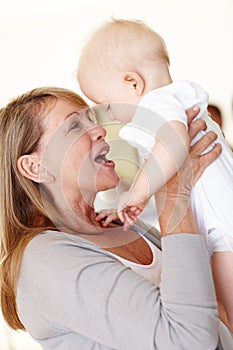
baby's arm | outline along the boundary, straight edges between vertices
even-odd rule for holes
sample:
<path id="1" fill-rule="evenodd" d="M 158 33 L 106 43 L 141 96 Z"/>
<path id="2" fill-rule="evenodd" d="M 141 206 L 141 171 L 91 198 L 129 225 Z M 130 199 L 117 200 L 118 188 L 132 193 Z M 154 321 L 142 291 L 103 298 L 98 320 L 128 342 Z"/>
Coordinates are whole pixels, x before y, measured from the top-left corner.
<path id="1" fill-rule="evenodd" d="M 163 125 L 158 131 L 154 146 L 149 157 L 143 166 L 139 171 L 129 191 L 120 195 L 118 206 L 118 211 L 120 219 L 125 223 L 124 212 L 130 210 L 130 208 L 134 210 L 136 209 L 143 210 L 149 198 L 171 178 L 177 171 L 183 163 L 188 154 L 190 143 L 190 139 L 186 127 L 182 122 L 176 121 L 171 121 Z"/>
<path id="2" fill-rule="evenodd" d="M 229 251 L 225 251 L 223 252 L 214 252 L 212 258 L 212 267 L 213 275 L 215 286 L 219 307 L 219 312 L 220 318 L 233 333 L 233 296 L 232 298 L 233 292 L 233 252 Z"/>

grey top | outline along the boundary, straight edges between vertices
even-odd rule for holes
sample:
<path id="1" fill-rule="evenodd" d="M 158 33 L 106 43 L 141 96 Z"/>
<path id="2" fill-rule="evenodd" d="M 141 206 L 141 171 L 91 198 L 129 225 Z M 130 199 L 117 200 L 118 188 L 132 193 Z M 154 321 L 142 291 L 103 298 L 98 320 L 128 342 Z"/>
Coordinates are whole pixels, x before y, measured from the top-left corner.
<path id="1" fill-rule="evenodd" d="M 218 319 L 216 301 L 210 268 L 204 245 L 203 236 L 194 234 L 181 234 L 173 235 L 162 238 L 163 261 L 162 280 L 159 289 L 116 259 L 106 251 L 94 244 L 77 236 L 55 231 L 45 231 L 34 238 L 27 246 L 23 255 L 17 288 L 17 302 L 20 318 L 30 334 L 45 350 L 108 350 L 112 349 L 131 350 L 180 350 L 185 349 L 192 350 L 211 350 L 216 348 L 218 335 Z M 153 237 L 146 236 L 152 241 Z"/>

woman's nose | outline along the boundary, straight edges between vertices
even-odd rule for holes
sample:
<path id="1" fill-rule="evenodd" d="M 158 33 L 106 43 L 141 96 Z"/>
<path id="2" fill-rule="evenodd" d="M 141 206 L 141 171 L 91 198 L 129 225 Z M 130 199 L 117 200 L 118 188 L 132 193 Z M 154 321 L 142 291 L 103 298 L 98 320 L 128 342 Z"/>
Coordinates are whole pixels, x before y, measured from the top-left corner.
<path id="1" fill-rule="evenodd" d="M 96 125 L 90 129 L 89 132 L 90 133 L 92 138 L 95 140 L 97 140 L 104 139 L 106 135 L 106 130 L 102 127 L 98 125 Z"/>

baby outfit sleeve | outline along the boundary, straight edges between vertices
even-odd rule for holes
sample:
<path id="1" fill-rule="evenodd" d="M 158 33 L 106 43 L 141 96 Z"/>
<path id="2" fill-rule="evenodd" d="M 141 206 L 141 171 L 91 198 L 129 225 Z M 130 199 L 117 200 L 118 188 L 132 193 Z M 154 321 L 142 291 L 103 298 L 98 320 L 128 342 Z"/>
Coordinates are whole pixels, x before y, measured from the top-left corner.
<path id="1" fill-rule="evenodd" d="M 214 290 L 209 263 L 205 251 L 203 239 L 200 235 L 182 234 L 162 238 L 163 254 L 163 269 L 161 286 L 160 290 L 127 267 L 123 266 L 120 262 L 102 252 L 88 247 L 79 247 L 73 242 L 58 240 L 54 244 L 52 240 L 42 245 L 36 240 L 25 253 L 21 268 L 18 287 L 18 304 L 21 317 L 27 328 L 34 336 L 48 337 L 36 324 L 40 322 L 49 327 L 53 328 L 54 332 L 75 333 L 93 342 L 93 349 L 152 350 L 178 350 L 182 349 L 199 350 L 212 350 L 216 348 L 218 335 L 218 317 Z"/>
<path id="2" fill-rule="evenodd" d="M 229 251 L 233 252 L 233 238 L 232 234 L 228 233 L 228 232 L 218 228 L 215 228 L 210 230 L 207 238 L 210 252 L 211 255 L 214 252 L 218 252 Z"/>

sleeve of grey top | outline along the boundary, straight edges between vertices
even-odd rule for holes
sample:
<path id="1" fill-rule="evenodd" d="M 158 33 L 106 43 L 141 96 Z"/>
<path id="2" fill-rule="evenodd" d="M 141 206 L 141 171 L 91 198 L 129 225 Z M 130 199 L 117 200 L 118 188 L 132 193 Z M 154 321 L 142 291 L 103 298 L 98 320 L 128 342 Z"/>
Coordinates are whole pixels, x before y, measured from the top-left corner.
<path id="1" fill-rule="evenodd" d="M 204 245 L 202 236 L 191 234 L 178 234 L 162 238 L 163 256 L 163 268 L 161 286 L 160 290 L 128 268 L 113 258 L 100 251 L 78 246 L 71 240 L 58 238 L 54 239 L 55 234 L 44 234 L 43 240 L 37 237 L 30 242 L 24 254 L 22 262 L 17 291 L 17 296 L 19 311 L 22 319 L 32 336 L 43 337 L 44 328 L 49 328 L 55 332 L 74 332 L 110 348 L 125 350 L 165 350 L 212 350 L 216 348 L 218 337 L 218 319 L 216 301 L 210 268 Z"/>

